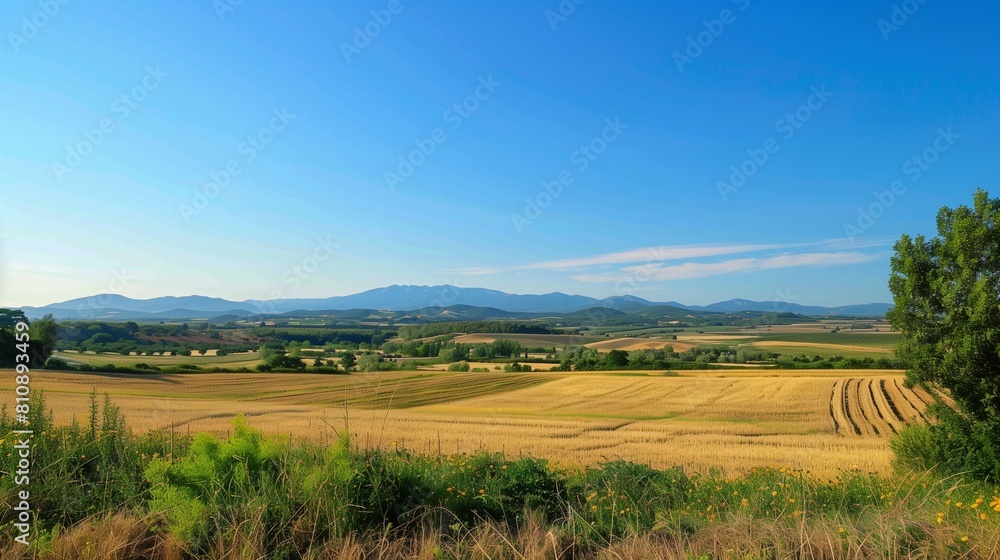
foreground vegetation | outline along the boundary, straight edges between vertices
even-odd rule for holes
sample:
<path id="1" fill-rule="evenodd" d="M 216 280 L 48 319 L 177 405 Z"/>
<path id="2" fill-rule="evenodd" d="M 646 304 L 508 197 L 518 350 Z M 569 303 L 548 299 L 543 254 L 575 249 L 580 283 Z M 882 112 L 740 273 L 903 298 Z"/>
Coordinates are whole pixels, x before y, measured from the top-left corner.
<path id="1" fill-rule="evenodd" d="M 42 398 L 34 397 L 30 421 L 37 434 L 34 442 L 33 505 L 37 512 L 32 549 L 10 547 L 3 557 L 80 558 L 703 558 L 995 558 L 1000 552 L 1000 487 L 920 473 L 881 477 L 852 471 L 826 483 L 795 469 L 757 469 L 736 478 L 658 469 L 635 463 L 614 460 L 591 468 L 569 469 L 532 457 L 512 458 L 486 452 L 470 455 L 415 455 L 401 449 L 359 450 L 345 437 L 326 447 L 265 436 L 237 417 L 232 434 L 223 440 L 203 433 L 191 438 L 154 432 L 133 435 L 112 403 L 100 404 L 94 395 L 89 417 L 68 427 L 52 426 Z M 13 540 L 12 511 L 5 508 L 0 530 Z M 7 504 L 14 500 L 9 477 L 0 489 Z M 5 435 L 15 428 L 4 414 L 0 426 Z"/>

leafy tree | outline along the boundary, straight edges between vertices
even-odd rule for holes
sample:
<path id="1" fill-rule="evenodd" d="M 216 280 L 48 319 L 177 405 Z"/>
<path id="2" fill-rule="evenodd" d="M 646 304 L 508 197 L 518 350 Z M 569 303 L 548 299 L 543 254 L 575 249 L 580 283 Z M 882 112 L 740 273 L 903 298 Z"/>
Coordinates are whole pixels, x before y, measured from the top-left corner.
<path id="1" fill-rule="evenodd" d="M 299 357 L 288 355 L 275 354 L 267 359 L 265 363 L 271 369 L 290 369 L 303 370 L 306 366 L 305 362 Z"/>
<path id="2" fill-rule="evenodd" d="M 442 349 L 437 356 L 445 363 L 451 363 L 469 359 L 469 349 L 468 345 L 462 344 L 457 344 L 450 347 Z"/>
<path id="3" fill-rule="evenodd" d="M 32 364 L 36 366 L 42 366 L 55 349 L 58 326 L 52 314 L 47 314 L 40 319 L 33 321 L 30 325 L 31 342 Z"/>
<path id="4" fill-rule="evenodd" d="M 355 366 L 357 362 L 356 357 L 353 353 L 348 352 L 344 354 L 341 358 L 340 362 L 345 371 L 350 372 Z"/>
<path id="5" fill-rule="evenodd" d="M 457 362 L 455 363 L 451 363 L 447 368 L 449 372 L 470 372 L 470 366 L 468 362 Z"/>
<path id="6" fill-rule="evenodd" d="M 395 369 L 397 366 L 395 362 L 387 361 L 383 361 L 380 355 L 376 354 L 365 354 L 357 359 L 357 368 L 361 371 L 365 372 L 378 371 L 383 371 Z"/>
<path id="7" fill-rule="evenodd" d="M 0 328 L 14 328 L 18 322 L 28 322 L 28 320 L 22 311 L 3 308 L 0 308 Z"/>
<path id="8" fill-rule="evenodd" d="M 1000 477 L 1000 199 L 990 199 L 985 190 L 975 192 L 973 207 L 941 208 L 937 218 L 938 235 L 931 239 L 905 235 L 896 243 L 889 286 L 894 296 L 895 307 L 886 315 L 893 327 L 902 333 L 898 355 L 907 367 L 907 380 L 909 384 L 936 385 L 948 389 L 957 406 L 954 410 L 939 402 L 929 410 L 939 420 L 929 428 L 931 446 L 925 452 L 928 460 L 956 471 L 967 471 L 979 476 Z"/>
<path id="9" fill-rule="evenodd" d="M 606 354 L 603 361 L 603 367 L 610 369 L 620 369 L 628 366 L 629 352 L 622 350 L 614 349 Z"/>
<path id="10" fill-rule="evenodd" d="M 16 355 L 20 353 L 17 349 L 16 324 L 19 322 L 27 322 L 27 319 L 22 311 L 0 308 L 0 368 L 13 368 L 16 364 Z"/>

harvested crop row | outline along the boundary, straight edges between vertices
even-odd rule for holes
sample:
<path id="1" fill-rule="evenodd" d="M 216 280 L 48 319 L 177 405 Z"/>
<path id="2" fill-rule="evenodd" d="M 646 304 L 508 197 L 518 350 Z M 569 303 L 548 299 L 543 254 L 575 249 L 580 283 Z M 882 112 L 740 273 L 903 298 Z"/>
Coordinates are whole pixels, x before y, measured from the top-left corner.
<path id="1" fill-rule="evenodd" d="M 846 378 L 835 381 L 829 403 L 829 413 L 839 436 L 882 437 L 889 437 L 900 432 L 908 423 L 916 421 L 926 421 L 925 410 L 927 401 L 934 401 L 928 392 L 923 392 L 923 398 L 915 391 L 905 388 L 900 379 L 890 378 Z"/>
<path id="2" fill-rule="evenodd" d="M 864 408 L 864 412 L 878 434 L 887 437 L 899 432 L 890 420 L 894 420 L 891 409 L 881 392 L 876 379 L 866 379 L 860 381 L 861 402 Z"/>
<path id="3" fill-rule="evenodd" d="M 899 411 L 898 407 L 893 402 L 886 387 L 887 383 L 887 379 L 883 378 L 877 380 L 877 388 L 874 380 L 873 387 L 874 396 L 877 405 L 883 412 L 884 417 L 891 426 L 894 432 L 898 433 L 906 425 L 906 421 Z"/>
<path id="4" fill-rule="evenodd" d="M 904 387 L 901 380 L 896 379 L 886 383 L 886 387 L 890 398 L 897 408 L 904 421 L 909 422 L 926 419 L 923 414 L 924 405 L 910 390 Z"/>
<path id="5" fill-rule="evenodd" d="M 849 379 L 842 378 L 835 381 L 831 402 L 831 409 L 834 421 L 838 434 L 846 436 L 851 435 L 860 435 L 860 431 L 847 412 L 847 392 L 845 387 Z"/>
<path id="6" fill-rule="evenodd" d="M 866 406 L 862 404 L 862 391 L 861 389 L 862 379 L 852 378 L 847 382 L 848 400 L 849 405 L 848 412 L 859 429 L 862 436 L 867 436 L 871 437 L 880 435 L 873 423 L 866 413 Z"/>

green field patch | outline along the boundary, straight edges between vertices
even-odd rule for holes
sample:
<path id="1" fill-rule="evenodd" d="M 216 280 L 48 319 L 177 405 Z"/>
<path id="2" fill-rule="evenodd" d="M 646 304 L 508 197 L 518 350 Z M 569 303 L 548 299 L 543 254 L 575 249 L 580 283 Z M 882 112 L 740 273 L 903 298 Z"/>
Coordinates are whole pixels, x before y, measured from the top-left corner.
<path id="1" fill-rule="evenodd" d="M 55 352 L 52 357 L 62 359 L 69 363 L 76 363 L 94 366 L 108 365 L 123 366 L 132 366 L 142 363 L 158 367 L 165 367 L 173 365 L 196 365 L 207 368 L 216 367 L 252 367 L 261 362 L 258 352 L 229 354 L 224 356 L 205 356 L 194 354 L 190 356 L 179 356 L 161 355 L 147 356 L 131 355 L 127 356 L 119 354 L 105 353 L 100 354 L 71 352 Z"/>
<path id="2" fill-rule="evenodd" d="M 893 349 L 898 345 L 900 338 L 899 333 L 871 333 L 865 334 L 842 331 L 837 333 L 828 332 L 822 333 L 757 333 L 758 341 L 780 341 L 802 343 L 808 343 L 833 344 L 851 346 L 862 346 L 877 349 Z"/>
<path id="3" fill-rule="evenodd" d="M 811 358 L 818 355 L 822 358 L 842 357 L 847 358 L 891 358 L 892 354 L 885 351 L 877 349 L 865 350 L 845 348 L 830 348 L 807 346 L 794 346 L 769 345 L 765 346 L 747 346 L 757 350 L 776 353 L 794 357 L 804 355 Z"/>

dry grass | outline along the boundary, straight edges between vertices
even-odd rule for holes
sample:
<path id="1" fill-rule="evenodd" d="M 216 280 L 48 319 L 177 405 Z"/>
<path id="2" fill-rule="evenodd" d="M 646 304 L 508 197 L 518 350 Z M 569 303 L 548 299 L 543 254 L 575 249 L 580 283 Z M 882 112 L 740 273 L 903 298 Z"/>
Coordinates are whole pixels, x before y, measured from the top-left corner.
<path id="1" fill-rule="evenodd" d="M 779 466 L 802 469 L 830 479 L 845 468 L 887 474 L 892 456 L 886 441 L 892 430 L 920 415 L 929 396 L 908 391 L 893 372 L 855 370 L 789 371 L 744 369 L 689 372 L 677 377 L 623 373 L 477 373 L 391 372 L 348 375 L 292 374 L 224 374 L 142 375 L 47 372 L 36 376 L 34 390 L 44 390 L 60 424 L 86 417 L 90 390 L 110 394 L 133 428 L 226 433 L 235 414 L 246 414 L 263 431 L 326 442 L 347 430 L 362 447 L 408 448 L 418 452 L 470 452 L 483 449 L 551 458 L 566 465 L 594 464 L 606 459 L 622 458 L 664 468 L 677 465 L 702 472 L 725 465 L 733 474 L 756 467 Z M 845 413 L 837 414 L 838 387 L 850 388 L 849 379 L 855 388 Z M 845 432 L 843 414 L 866 421 L 862 433 Z M 1 375 L 0 390 L 12 390 L 13 375 Z"/>
<path id="2" fill-rule="evenodd" d="M 627 536 L 586 553 L 564 528 L 550 526 L 532 517 L 515 530 L 486 523 L 451 536 L 446 530 L 427 528 L 409 533 L 393 531 L 378 535 L 353 535 L 318 544 L 303 557 L 315 560 L 435 560 L 446 557 L 474 560 L 684 560 L 699 558 L 737 559 L 794 558 L 805 560 L 956 560 L 992 560 L 1000 557 L 1000 539 L 993 524 L 959 528 L 913 520 L 906 512 L 891 510 L 877 515 L 844 517 L 813 517 L 792 523 L 737 514 L 685 536 L 673 526 L 646 534 Z M 54 537 L 50 550 L 36 557 L 45 560 L 181 560 L 183 548 L 164 535 L 151 532 L 144 521 L 127 514 L 117 514 L 106 518 L 85 522 Z M 212 560 L 265 559 L 259 532 L 249 525 L 219 537 L 204 557 Z M 19 545 L 9 545 L 0 551 L 2 559 L 25 559 L 34 557 Z"/>
<path id="3" fill-rule="evenodd" d="M 11 544 L 5 549 L 0 549 L 0 558 L 6 560 L 25 559 L 39 557 L 48 560 L 184 560 L 183 548 L 176 540 L 152 530 L 148 521 L 124 512 L 106 515 L 102 518 L 89 520 L 57 533 L 52 540 L 51 545 L 45 554 L 35 556 L 21 545 Z"/>

